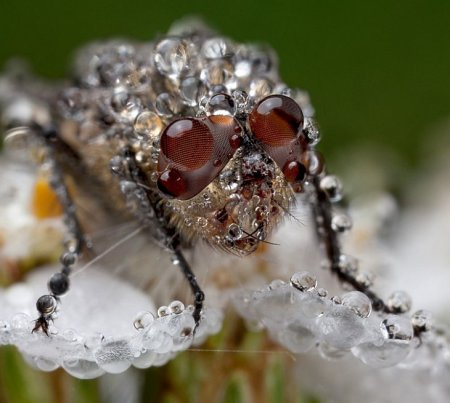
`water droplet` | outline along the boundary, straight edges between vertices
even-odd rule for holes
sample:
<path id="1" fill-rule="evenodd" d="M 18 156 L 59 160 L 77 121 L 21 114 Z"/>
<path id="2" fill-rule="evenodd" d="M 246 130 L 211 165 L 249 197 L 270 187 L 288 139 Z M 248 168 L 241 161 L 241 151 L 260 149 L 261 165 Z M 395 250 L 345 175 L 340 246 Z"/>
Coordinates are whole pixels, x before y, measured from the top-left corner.
<path id="1" fill-rule="evenodd" d="M 403 342 L 399 342 L 395 340 L 387 340 L 381 345 L 376 345 L 372 343 L 363 343 L 353 349 L 352 352 L 366 364 L 376 368 L 385 368 L 394 366 L 406 358 L 411 350 L 411 343 Z"/>
<path id="2" fill-rule="evenodd" d="M 151 312 L 143 311 L 139 313 L 138 313 L 135 318 L 133 323 L 135 328 L 138 330 L 143 329 L 149 326 L 155 320 L 154 316 Z"/>
<path id="3" fill-rule="evenodd" d="M 345 254 L 341 254 L 339 257 L 339 267 L 340 271 L 346 274 L 352 275 L 356 275 L 358 271 L 358 260 L 352 256 Z"/>
<path id="4" fill-rule="evenodd" d="M 131 348 L 127 341 L 123 340 L 116 340 L 118 341 L 105 342 L 95 351 L 94 356 L 99 367 L 110 373 L 114 373 L 115 374 L 123 372 L 130 367 L 132 359 L 134 358 Z"/>
<path id="5" fill-rule="evenodd" d="M 336 304 L 338 305 L 342 304 L 342 300 L 340 296 L 333 296 L 332 298 L 331 296 L 331 301 Z"/>
<path id="6" fill-rule="evenodd" d="M 388 307 L 392 312 L 397 313 L 403 313 L 407 312 L 411 309 L 412 303 L 411 297 L 407 293 L 403 291 L 396 291 L 389 296 L 387 303 Z"/>
<path id="7" fill-rule="evenodd" d="M 374 282 L 374 274 L 370 272 L 358 272 L 356 275 L 355 279 L 360 285 L 362 287 L 366 289 L 372 286 Z"/>
<path id="8" fill-rule="evenodd" d="M 409 319 L 405 317 L 397 315 L 389 315 L 381 322 L 380 328 L 385 338 L 390 340 L 405 341 L 410 341 L 413 337 L 414 334 L 412 325 Z"/>
<path id="9" fill-rule="evenodd" d="M 160 93 L 156 99 L 155 104 L 155 109 L 158 114 L 159 115 L 166 118 L 171 117 L 175 114 L 179 113 L 180 107 L 178 100 L 172 95 L 167 93 Z"/>
<path id="10" fill-rule="evenodd" d="M 327 297 L 328 293 L 328 291 L 326 289 L 322 288 L 318 288 L 317 291 L 318 296 L 323 298 Z"/>
<path id="11" fill-rule="evenodd" d="M 320 140 L 320 132 L 318 126 L 316 122 L 313 118 L 309 117 L 305 117 L 304 124 L 303 132 L 304 132 L 308 141 L 308 142 L 311 146 L 315 146 Z"/>
<path id="12" fill-rule="evenodd" d="M 170 303 L 168 309 L 169 307 L 170 312 L 177 314 L 179 314 L 183 312 L 185 308 L 184 304 L 180 301 L 176 300 Z"/>
<path id="13" fill-rule="evenodd" d="M 200 72 L 200 78 L 210 86 L 221 85 L 221 84 L 225 85 L 228 80 L 232 79 L 234 70 L 232 64 L 229 62 L 221 59 L 217 59 L 212 61 L 207 64 L 205 68 Z"/>
<path id="14" fill-rule="evenodd" d="M 280 288 L 284 286 L 285 286 L 286 283 L 282 280 L 278 279 L 274 279 L 268 286 L 269 290 L 275 290 Z"/>
<path id="15" fill-rule="evenodd" d="M 238 114 L 242 114 L 247 112 L 248 102 L 248 95 L 245 91 L 241 90 L 237 90 L 233 91 L 232 96 L 235 102 L 236 108 L 236 110 Z"/>
<path id="16" fill-rule="evenodd" d="M 234 101 L 232 97 L 226 94 L 221 93 L 215 95 L 210 98 L 206 107 L 206 111 L 208 115 L 229 115 L 233 116 L 236 111 L 236 107 Z"/>
<path id="17" fill-rule="evenodd" d="M 334 215 L 331 222 L 331 226 L 334 232 L 342 233 L 351 229 L 352 225 L 352 220 L 348 215 L 344 214 L 337 214 L 335 215 Z"/>
<path id="18" fill-rule="evenodd" d="M 433 320 L 431 312 L 424 310 L 419 310 L 412 315 L 411 322 L 415 329 L 416 329 L 420 331 L 428 331 L 432 328 L 433 324 Z"/>
<path id="19" fill-rule="evenodd" d="M 338 202 L 342 197 L 342 185 L 340 181 L 336 176 L 332 175 L 328 175 L 322 178 L 320 182 L 320 186 L 321 190 L 325 192 L 331 202 Z"/>
<path id="20" fill-rule="evenodd" d="M 239 239 L 242 235 L 242 230 L 239 225 L 233 223 L 228 226 L 228 233 L 230 237 L 234 240 Z"/>
<path id="21" fill-rule="evenodd" d="M 361 292 L 357 291 L 352 291 L 342 295 L 342 305 L 349 307 L 353 311 L 359 316 L 363 318 L 367 318 L 370 314 L 372 309 L 371 301 L 366 295 Z"/>
<path id="22" fill-rule="evenodd" d="M 207 40 L 203 43 L 201 52 L 205 58 L 210 59 L 217 59 L 224 58 L 232 56 L 233 52 L 229 43 L 223 38 L 218 37 L 216 38 L 212 38 Z"/>
<path id="23" fill-rule="evenodd" d="M 187 42 L 187 41 L 175 37 L 173 38 L 167 38 L 160 41 L 157 45 L 155 50 L 154 59 L 155 65 L 160 73 L 174 79 L 195 71 L 197 57 L 194 45 Z"/>
<path id="24" fill-rule="evenodd" d="M 257 78 L 253 80 L 250 83 L 249 95 L 256 100 L 259 100 L 271 94 L 273 90 L 273 84 L 270 80 L 263 78 Z"/>
<path id="25" fill-rule="evenodd" d="M 140 138 L 145 138 L 156 137 L 160 134 L 163 127 L 163 124 L 159 116 L 155 113 L 151 111 L 144 111 L 137 116 L 134 125 L 134 130 L 136 135 Z"/>
<path id="26" fill-rule="evenodd" d="M 236 63 L 235 68 L 235 73 L 238 78 L 245 78 L 250 76 L 252 68 L 251 63 L 249 60 L 241 60 Z"/>
<path id="27" fill-rule="evenodd" d="M 317 285 L 317 279 L 311 274 L 307 272 L 297 272 L 292 275 L 290 281 L 292 286 L 300 290 L 301 291 L 311 291 L 315 289 Z"/>
<path id="28" fill-rule="evenodd" d="M 196 77 L 188 77 L 181 82 L 180 89 L 180 95 L 183 102 L 189 106 L 194 107 L 198 105 L 201 99 L 205 98 L 208 92 L 206 86 Z"/>
<path id="29" fill-rule="evenodd" d="M 170 314 L 170 311 L 168 307 L 166 306 L 162 306 L 160 307 L 159 307 L 157 312 L 158 316 L 158 317 L 162 317 L 166 316 Z"/>

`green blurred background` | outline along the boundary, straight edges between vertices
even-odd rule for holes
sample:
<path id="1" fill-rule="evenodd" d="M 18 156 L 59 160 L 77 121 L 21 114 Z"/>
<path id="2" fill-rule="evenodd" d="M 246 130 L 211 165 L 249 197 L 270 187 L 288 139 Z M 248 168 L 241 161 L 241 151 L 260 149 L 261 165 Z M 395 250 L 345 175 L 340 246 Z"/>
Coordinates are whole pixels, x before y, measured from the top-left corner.
<path id="1" fill-rule="evenodd" d="M 199 15 L 224 34 L 240 41 L 260 41 L 270 43 L 279 54 L 282 75 L 289 86 L 306 88 L 311 94 L 326 140 L 321 147 L 327 153 L 358 143 L 382 143 L 399 151 L 409 164 L 416 164 L 419 156 L 419 146 L 430 127 L 450 116 L 450 0 L 408 1 L 369 0 L 333 1 L 245 1 L 241 0 L 203 1 L 154 0 L 100 1 L 81 0 L 68 2 L 53 0 L 30 1 L 0 0 L 0 65 L 13 56 L 25 57 L 39 74 L 54 77 L 62 77 L 68 69 L 71 53 L 79 46 L 93 39 L 121 36 L 145 40 L 165 32 L 173 21 L 187 15 Z"/>
<path id="2" fill-rule="evenodd" d="M 63 77 L 68 68 L 73 50 L 90 40 L 120 36 L 145 40 L 164 33 L 172 22 L 187 15 L 195 15 L 203 18 L 220 32 L 238 41 L 256 41 L 269 43 L 279 54 L 281 73 L 288 85 L 307 89 L 311 95 L 325 137 L 321 147 L 328 158 L 354 146 L 385 146 L 399 155 L 404 167 L 418 167 L 424 150 L 423 145 L 431 130 L 450 118 L 450 0 L 419 0 L 283 1 L 181 1 L 177 0 L 103 1 L 81 0 L 69 2 L 45 0 L 35 1 L 0 0 L 0 69 L 9 58 L 18 57 L 26 59 L 38 74 L 50 77 Z M 12 348 L 1 348 L 0 353 L 0 402 L 99 402 L 97 383 L 70 380 L 62 371 L 47 376 L 28 369 Z M 197 387 L 208 380 L 208 374 L 199 375 L 191 369 L 200 356 L 187 352 L 164 369 L 153 369 L 141 373 L 142 401 L 152 401 L 157 389 L 181 379 L 178 389 Z M 285 381 L 285 375 L 276 362 L 269 365 L 263 364 L 268 383 L 267 401 L 288 401 L 280 398 Z M 231 376 L 222 401 L 238 402 L 244 401 Z M 167 402 L 195 402 L 196 391 L 189 397 L 168 397 Z M 200 370 L 223 361 L 223 355 L 196 366 Z M 249 349 L 268 347 L 253 343 Z M 298 402 L 316 401 L 303 396 Z M 242 343 L 233 342 L 232 348 L 242 347 Z M 238 373 L 249 366 L 243 362 Z M 387 162 L 381 157 L 378 162 L 381 166 Z M 219 346 L 210 341 L 212 348 Z"/>

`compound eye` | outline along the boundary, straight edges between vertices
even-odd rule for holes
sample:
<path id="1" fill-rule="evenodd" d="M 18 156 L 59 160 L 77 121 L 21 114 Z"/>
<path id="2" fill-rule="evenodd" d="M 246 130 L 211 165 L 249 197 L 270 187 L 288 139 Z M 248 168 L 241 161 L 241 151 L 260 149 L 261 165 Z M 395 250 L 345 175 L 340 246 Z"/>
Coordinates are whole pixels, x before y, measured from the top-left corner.
<path id="1" fill-rule="evenodd" d="M 214 139 L 208 126 L 198 119 L 190 118 L 184 118 L 175 121 L 170 124 L 163 133 L 160 140 L 161 153 L 176 166 L 179 170 L 186 171 L 192 171 L 201 167 L 211 159 L 211 155 L 214 147 Z"/>
<path id="2" fill-rule="evenodd" d="M 158 169 L 160 173 L 157 184 L 160 190 L 168 196 L 184 200 L 191 198 L 197 194 L 212 182 L 229 161 L 239 144 L 241 128 L 232 116 L 211 116 L 204 118 L 182 118 L 174 121 L 163 131 L 160 141 L 160 153 L 158 163 Z"/>
<path id="3" fill-rule="evenodd" d="M 279 95 L 271 95 L 260 101 L 254 108 L 249 116 L 249 124 L 254 137 L 259 140 L 263 149 L 277 164 L 282 171 L 287 182 L 294 183 L 301 182 L 304 177 L 304 166 L 299 162 L 307 146 L 305 139 L 301 132 L 303 128 L 304 117 L 301 109 L 295 101 L 287 96 Z"/>
<path id="4" fill-rule="evenodd" d="M 252 111 L 249 117 L 249 122 L 253 135 L 264 144 L 270 147 L 277 147 L 288 146 L 292 140 L 296 139 L 299 132 L 302 130 L 304 118 L 301 110 L 297 103 L 292 99 L 286 96 L 280 95 L 271 95 L 259 102 Z"/>

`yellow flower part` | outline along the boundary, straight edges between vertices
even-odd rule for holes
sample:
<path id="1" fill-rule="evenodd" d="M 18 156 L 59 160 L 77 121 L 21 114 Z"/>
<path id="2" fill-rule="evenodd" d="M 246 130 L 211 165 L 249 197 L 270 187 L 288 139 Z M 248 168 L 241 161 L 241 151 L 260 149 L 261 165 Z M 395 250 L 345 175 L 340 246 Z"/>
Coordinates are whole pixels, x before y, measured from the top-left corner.
<path id="1" fill-rule="evenodd" d="M 37 180 L 34 186 L 32 197 L 32 201 L 31 208 L 32 214 L 38 219 L 45 219 L 55 217 L 62 215 L 63 210 L 55 192 L 54 192 L 46 178 L 41 177 L 37 179 Z"/>

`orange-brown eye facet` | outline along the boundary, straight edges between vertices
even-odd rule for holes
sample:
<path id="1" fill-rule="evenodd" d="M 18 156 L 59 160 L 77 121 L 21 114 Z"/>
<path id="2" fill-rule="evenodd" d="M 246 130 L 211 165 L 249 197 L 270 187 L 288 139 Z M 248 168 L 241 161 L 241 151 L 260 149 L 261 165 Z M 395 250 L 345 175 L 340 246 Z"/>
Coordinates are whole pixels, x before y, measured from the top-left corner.
<path id="1" fill-rule="evenodd" d="M 250 128 L 254 137 L 259 140 L 261 145 L 264 150 L 277 164 L 283 172 L 287 181 L 292 183 L 303 181 L 304 173 L 304 165 L 299 162 L 303 153 L 307 149 L 307 144 L 302 132 L 304 119 L 302 111 L 296 102 L 292 99 L 286 96 L 280 95 L 271 95 L 260 101 L 254 108 L 250 114 L 249 119 Z"/>
<path id="2" fill-rule="evenodd" d="M 271 147 L 287 146 L 292 140 L 296 139 L 297 135 L 303 128 L 303 114 L 297 103 L 292 99 L 286 96 L 280 95 L 272 95 L 265 98 L 256 105 L 249 117 L 250 126 L 254 136 L 264 144 Z"/>
<path id="3" fill-rule="evenodd" d="M 213 181 L 228 162 L 240 144 L 240 133 L 242 129 L 232 116 L 215 115 L 203 118 L 182 118 L 174 121 L 163 131 L 160 142 L 161 147 L 157 169 L 161 172 L 158 181 L 158 186 L 161 191 L 169 196 L 184 200 L 191 198 L 200 192 Z"/>
<path id="4" fill-rule="evenodd" d="M 198 119 L 190 118 L 184 118 L 175 121 L 168 126 L 162 135 L 160 143 L 162 153 L 175 165 L 186 171 L 191 171 L 200 168 L 210 159 L 214 144 L 214 139 L 208 126 Z"/>

